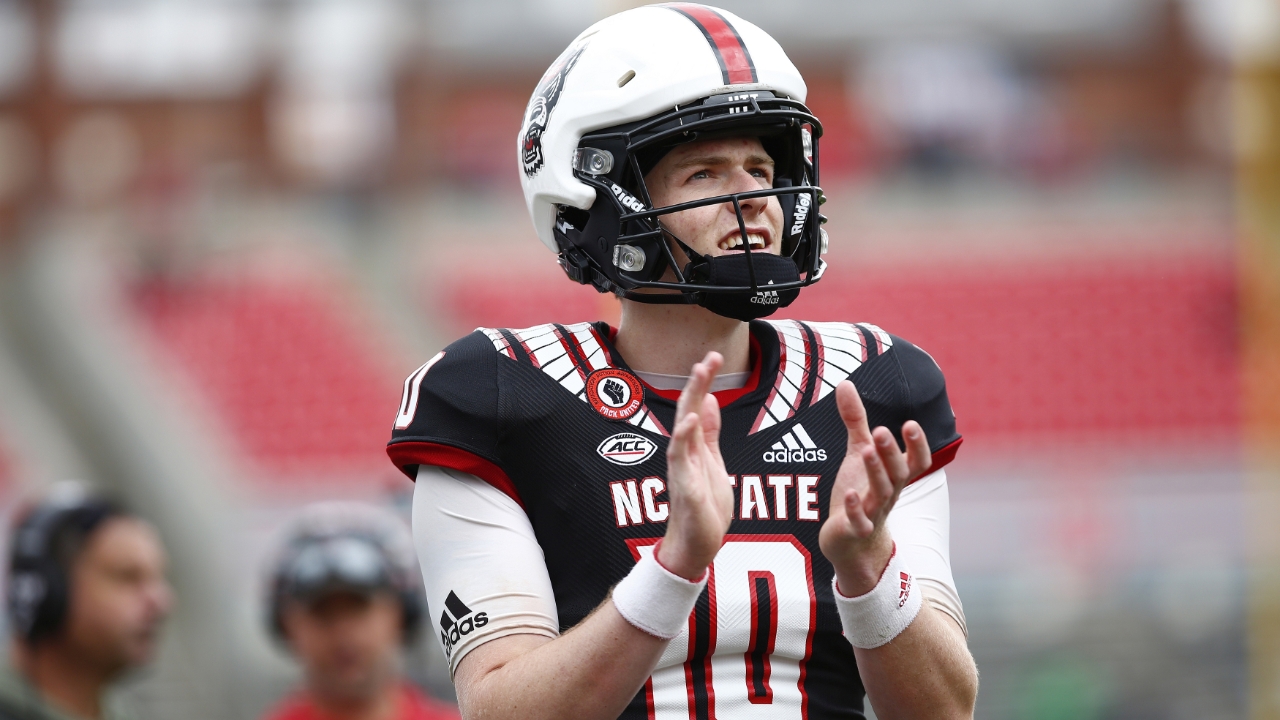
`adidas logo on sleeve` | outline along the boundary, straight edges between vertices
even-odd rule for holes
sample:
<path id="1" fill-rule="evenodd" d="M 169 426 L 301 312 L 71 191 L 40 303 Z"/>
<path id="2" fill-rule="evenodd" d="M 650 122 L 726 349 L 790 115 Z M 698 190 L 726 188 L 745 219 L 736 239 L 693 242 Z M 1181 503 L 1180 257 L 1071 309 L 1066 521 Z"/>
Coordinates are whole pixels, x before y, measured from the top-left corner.
<path id="1" fill-rule="evenodd" d="M 488 624 L 488 617 L 486 612 L 474 613 L 469 607 L 464 604 L 454 592 L 450 591 L 444 602 L 445 608 L 440 617 L 441 641 L 446 656 L 451 655 L 452 649 L 462 638 L 475 630 Z"/>
<path id="2" fill-rule="evenodd" d="M 773 444 L 771 448 L 763 453 L 763 460 L 770 463 L 793 462 L 805 462 L 826 461 L 828 456 L 826 449 L 818 448 L 801 424 L 797 423 L 777 442 Z"/>

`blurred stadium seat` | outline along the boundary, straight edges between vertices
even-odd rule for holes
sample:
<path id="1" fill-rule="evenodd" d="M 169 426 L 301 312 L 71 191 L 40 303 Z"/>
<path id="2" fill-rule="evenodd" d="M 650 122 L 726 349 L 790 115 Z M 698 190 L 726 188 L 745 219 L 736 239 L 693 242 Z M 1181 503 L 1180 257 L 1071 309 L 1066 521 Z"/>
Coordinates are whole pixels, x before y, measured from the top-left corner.
<path id="1" fill-rule="evenodd" d="M 279 281 L 208 279 L 175 283 L 152 281 L 133 288 L 134 306 L 164 347 L 217 408 L 250 459 L 258 463 L 272 483 L 314 483 L 318 477 L 360 484 L 387 473 L 388 465 L 383 447 L 399 393 L 399 381 L 379 362 L 376 345 L 359 320 L 348 288 L 333 280 Z"/>
<path id="2" fill-rule="evenodd" d="M 1082 436 L 1109 436 L 1117 443 L 1162 436 L 1174 441 L 1190 432 L 1234 432 L 1239 423 L 1234 274 L 1228 257 L 1150 258 L 1023 262 L 1008 264 L 859 273 L 858 268 L 832 268 L 832 278 L 816 286 L 786 312 L 794 317 L 864 318 L 924 347 L 946 370 L 950 392 L 962 429 L 973 436 L 1039 435 L 1059 441 Z"/>

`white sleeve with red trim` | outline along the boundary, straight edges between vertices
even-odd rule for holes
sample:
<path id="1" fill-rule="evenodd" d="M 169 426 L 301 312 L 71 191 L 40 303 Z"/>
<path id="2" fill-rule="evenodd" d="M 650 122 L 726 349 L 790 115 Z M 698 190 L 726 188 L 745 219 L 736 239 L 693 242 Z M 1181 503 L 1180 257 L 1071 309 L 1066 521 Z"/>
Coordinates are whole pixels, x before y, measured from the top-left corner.
<path id="1" fill-rule="evenodd" d="M 887 520 L 888 529 L 907 566 L 915 577 L 924 597 L 936 608 L 949 615 L 956 621 L 967 636 L 967 627 L 962 606 L 951 571 L 949 551 L 949 493 L 945 471 L 940 469 L 921 478 L 903 489 Z"/>
<path id="2" fill-rule="evenodd" d="M 428 620 L 448 659 L 451 676 L 466 653 L 491 640 L 515 634 L 535 634 L 553 638 L 559 635 L 558 614 L 544 556 L 525 512 L 512 498 L 476 476 L 446 468 L 420 464 L 413 499 L 413 535 L 425 585 L 429 611 Z"/>

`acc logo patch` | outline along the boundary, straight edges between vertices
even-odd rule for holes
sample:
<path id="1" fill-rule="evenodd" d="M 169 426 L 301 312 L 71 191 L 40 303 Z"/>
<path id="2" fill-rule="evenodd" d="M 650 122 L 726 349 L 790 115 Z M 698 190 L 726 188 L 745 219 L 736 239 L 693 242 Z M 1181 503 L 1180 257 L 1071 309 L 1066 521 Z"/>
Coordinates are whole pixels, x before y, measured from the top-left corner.
<path id="1" fill-rule="evenodd" d="M 627 466 L 640 464 L 650 458 L 654 453 L 657 447 L 655 443 L 640 435 L 632 433 L 619 433 L 606 439 L 598 446 L 597 451 L 600 456 L 611 463 Z"/>
<path id="2" fill-rule="evenodd" d="M 593 372 L 586 380 L 586 396 L 592 407 L 604 417 L 611 420 L 628 420 L 639 410 L 643 403 L 643 390 L 640 381 L 628 372 L 614 368 L 604 368 Z"/>

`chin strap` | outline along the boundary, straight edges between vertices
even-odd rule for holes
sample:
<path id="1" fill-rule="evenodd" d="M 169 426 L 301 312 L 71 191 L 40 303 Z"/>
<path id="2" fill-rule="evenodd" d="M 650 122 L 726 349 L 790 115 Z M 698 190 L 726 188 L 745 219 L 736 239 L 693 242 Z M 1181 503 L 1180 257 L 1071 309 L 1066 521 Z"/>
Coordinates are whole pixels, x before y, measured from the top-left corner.
<path id="1" fill-rule="evenodd" d="M 725 291 L 653 292 L 626 291 L 620 296 L 630 300 L 652 304 L 697 304 L 721 316 L 744 321 L 765 317 L 792 303 L 799 294 L 799 288 L 772 290 L 770 285 L 800 282 L 799 269 L 794 260 L 763 251 L 735 253 L 728 255 L 712 256 L 699 253 L 664 227 L 662 233 L 682 250 L 689 259 L 682 271 L 683 281 L 696 284 L 725 287 Z"/>

